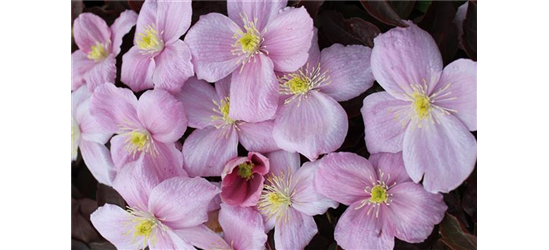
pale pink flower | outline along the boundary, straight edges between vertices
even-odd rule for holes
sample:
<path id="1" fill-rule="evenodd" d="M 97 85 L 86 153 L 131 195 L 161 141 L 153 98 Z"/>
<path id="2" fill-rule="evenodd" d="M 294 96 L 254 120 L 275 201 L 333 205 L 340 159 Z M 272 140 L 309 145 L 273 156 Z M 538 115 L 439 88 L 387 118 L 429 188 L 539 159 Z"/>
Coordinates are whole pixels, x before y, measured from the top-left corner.
<path id="1" fill-rule="evenodd" d="M 91 13 L 82 13 L 75 19 L 73 28 L 74 40 L 79 49 L 72 53 L 71 59 L 72 65 L 72 82 L 71 90 L 76 90 L 85 83 L 91 93 L 97 86 L 106 82 L 114 82 L 116 75 L 116 56 L 119 54 L 123 36 L 127 34 L 136 23 L 137 19 L 137 15 L 134 11 L 128 10 L 122 13 L 109 28 L 104 20 L 97 16 Z"/>
<path id="2" fill-rule="evenodd" d="M 115 205 L 107 204 L 97 209 L 91 216 L 91 221 L 100 234 L 112 243 L 119 249 L 143 249 L 148 246 L 150 250 L 183 249 L 194 249 L 189 241 L 185 238 L 185 234 L 176 233 L 177 230 L 193 231 L 201 229 L 202 225 L 208 218 L 208 207 L 214 196 L 219 193 L 219 189 L 202 178 L 174 177 L 164 180 L 155 174 L 152 167 L 148 166 L 146 158 L 130 163 L 121 170 L 114 182 L 114 187 L 129 205 L 127 211 Z"/>
<path id="3" fill-rule="evenodd" d="M 146 0 L 141 9 L 137 20 L 136 33 L 134 40 L 134 46 L 123 57 L 121 77 L 121 81 L 128 85 L 132 90 L 136 92 L 155 87 L 165 89 L 172 93 L 176 93 L 180 91 L 181 87 L 188 78 L 194 75 L 193 66 L 191 62 L 191 53 L 187 45 L 180 38 L 188 29 L 190 25 L 192 12 L 190 0 L 186 1 L 164 1 Z"/>
<path id="4" fill-rule="evenodd" d="M 270 162 L 270 171 L 257 207 L 266 220 L 266 232 L 274 228 L 274 235 L 275 245 L 277 249 L 303 249 L 311 240 L 318 231 L 317 226 L 313 218 L 313 216 L 325 213 L 329 207 L 336 208 L 338 204 L 334 201 L 315 191 L 313 187 L 313 179 L 318 167 L 316 163 L 308 162 L 299 167 L 300 161 L 298 153 L 291 153 L 281 150 L 266 154 Z"/>
<path id="5" fill-rule="evenodd" d="M 423 177 L 423 187 L 430 192 L 448 192 L 459 186 L 473 170 L 476 162 L 476 141 L 470 131 L 476 131 L 476 99 L 477 75 L 476 62 L 466 59 L 459 59 L 443 68 L 441 55 L 433 38 L 410 21 L 406 21 L 410 26 L 406 28 L 397 27 L 375 38 L 371 61 L 373 74 L 378 82 L 387 91 L 372 94 L 366 97 L 361 111 L 364 119 L 366 145 L 370 153 L 387 152 L 395 153 L 402 151 L 406 170 L 414 182 L 419 183 Z"/>
<path id="6" fill-rule="evenodd" d="M 218 218 L 222 230 L 222 236 L 204 226 L 197 230 L 178 230 L 177 233 L 181 234 L 195 246 L 205 250 L 217 250 L 221 249 L 234 250 L 261 250 L 265 249 L 265 244 L 267 240 L 267 236 L 264 230 L 263 218 L 255 209 L 247 207 L 232 206 L 222 203 Z"/>
<path id="7" fill-rule="evenodd" d="M 444 202 L 442 194 L 433 194 L 428 192 L 419 184 L 412 182 L 405 171 L 401 153 L 394 154 L 388 153 L 372 154 L 369 160 L 353 153 L 342 152 L 329 154 L 318 161 L 318 168 L 315 178 L 315 189 L 322 194 L 349 207 L 339 219 L 335 229 L 334 236 L 339 246 L 345 249 L 394 249 L 394 237 L 407 242 L 414 243 L 423 242 L 431 233 L 435 225 L 441 222 L 447 207 Z"/>
<path id="8" fill-rule="evenodd" d="M 196 128 L 185 141 L 182 151 L 185 169 L 190 176 L 220 176 L 226 163 L 237 156 L 238 143 L 251 152 L 270 152 L 278 149 L 272 135 L 273 124 L 272 120 L 256 123 L 250 123 L 234 119 L 230 116 L 229 111 L 233 99 L 229 99 L 231 86 L 230 77 L 225 78 L 215 84 L 215 89 L 211 84 L 193 77 L 188 80 L 177 97 L 184 105 L 189 121 L 189 126 Z"/>
<path id="9" fill-rule="evenodd" d="M 76 160 L 79 148 L 86 165 L 95 178 L 101 183 L 111 186 L 116 173 L 111 157 L 110 153 L 105 144 L 113 135 L 100 126 L 91 115 L 89 110 L 91 94 L 86 86 L 82 86 L 71 94 L 71 101 L 72 105 L 71 116 L 71 122 L 72 160 Z"/>
<path id="10" fill-rule="evenodd" d="M 222 173 L 221 192 L 221 199 L 230 206 L 239 206 L 248 207 L 256 205 L 263 189 L 264 178 L 263 176 L 269 172 L 270 167 L 269 160 L 264 156 L 258 153 L 253 152 L 249 152 L 247 157 L 238 157 L 228 161 Z"/>
<path id="11" fill-rule="evenodd" d="M 187 121 L 183 105 L 165 90 L 157 89 L 148 91 L 141 95 L 139 102 L 131 90 L 124 88 L 117 88 L 112 83 L 102 85 L 97 88 L 91 98 L 90 111 L 100 125 L 108 131 L 117 134 L 111 140 L 111 155 L 116 168 L 120 169 L 129 162 L 137 160 L 141 156 L 150 159 L 158 174 L 165 178 L 173 176 L 186 175 L 182 167 L 183 165 L 181 153 L 176 147 L 175 142 L 181 138 L 187 127 Z"/>
<path id="12" fill-rule="evenodd" d="M 251 122 L 259 122 L 274 118 L 278 103 L 278 85 L 274 71 L 289 72 L 295 71 L 306 62 L 313 32 L 313 21 L 304 8 L 284 8 L 287 4 L 287 0 L 265 1 L 245 1 L 229 0 L 227 4 L 228 17 L 217 13 L 211 13 L 200 17 L 199 21 L 191 28 L 185 38 L 185 42 L 189 44 L 193 57 L 192 59 L 198 79 L 203 79 L 210 82 L 216 82 L 228 76 L 232 78 L 230 115 L 233 119 Z"/>
<path id="13" fill-rule="evenodd" d="M 295 72 L 287 74 L 279 78 L 280 83 L 281 103 L 277 111 L 274 124 L 273 135 L 278 146 L 283 149 L 290 152 L 299 152 L 312 161 L 316 160 L 319 155 L 332 152 L 339 148 L 343 143 L 348 130 L 348 118 L 345 111 L 338 102 L 350 100 L 364 92 L 373 85 L 374 79 L 370 67 L 370 60 L 371 48 L 359 45 L 344 46 L 340 44 L 335 44 L 320 51 L 315 34 L 312 45 L 309 51 L 309 58 L 307 64 Z"/>

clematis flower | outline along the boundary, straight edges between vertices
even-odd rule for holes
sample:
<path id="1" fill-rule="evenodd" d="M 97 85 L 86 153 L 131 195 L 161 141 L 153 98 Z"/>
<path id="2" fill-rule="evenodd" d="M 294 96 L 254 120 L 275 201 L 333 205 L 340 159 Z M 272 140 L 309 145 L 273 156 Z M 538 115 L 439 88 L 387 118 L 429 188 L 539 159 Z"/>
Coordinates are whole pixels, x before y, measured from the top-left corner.
<path id="1" fill-rule="evenodd" d="M 232 206 L 240 206 L 247 207 L 256 205 L 258 201 L 263 188 L 264 178 L 263 176 L 269 172 L 269 160 L 264 156 L 258 153 L 253 152 L 249 152 L 247 157 L 238 157 L 231 160 L 227 163 L 222 174 L 221 191 L 221 199 L 226 203 Z"/>
<path id="2" fill-rule="evenodd" d="M 179 38 L 186 32 L 190 25 L 192 12 L 191 5 L 191 1 L 164 1 L 146 0 L 142 7 L 137 21 L 136 34 L 134 40 L 134 46 L 123 57 L 121 77 L 121 81 L 128 85 L 132 90 L 136 92 L 154 87 L 167 90 L 173 93 L 177 93 L 186 80 L 194 74 L 190 51 L 187 45 Z"/>
<path id="3" fill-rule="evenodd" d="M 266 220 L 266 230 L 268 231 L 275 227 L 274 237 L 276 249 L 303 249 L 311 240 L 318 231 L 317 226 L 313 218 L 314 215 L 322 214 L 326 212 L 329 207 L 336 208 L 338 203 L 316 192 L 313 187 L 313 180 L 317 167 L 317 163 L 307 162 L 300 168 L 299 154 L 280 150 L 266 154 L 270 161 L 270 171 L 257 207 Z"/>
<path id="4" fill-rule="evenodd" d="M 365 46 L 355 45 L 344 46 L 340 44 L 336 44 L 324 49 L 320 52 L 315 34 L 312 45 L 309 51 L 308 63 L 297 71 L 279 78 L 281 96 L 284 101 L 277 111 L 274 124 L 273 135 L 278 146 L 283 149 L 290 152 L 299 152 L 312 161 L 316 160 L 320 154 L 333 152 L 342 145 L 348 130 L 348 118 L 345 111 L 338 102 L 350 100 L 364 92 L 373 85 L 374 79 L 370 67 L 370 59 L 371 49 Z"/>
<path id="5" fill-rule="evenodd" d="M 459 59 L 449 64 L 443 69 L 442 59 L 436 43 L 430 35 L 408 20 L 409 28 L 395 28 L 375 38 L 371 61 L 373 74 L 378 82 L 387 91 L 372 94 L 366 97 L 361 111 L 364 118 L 366 143 L 369 153 L 388 152 L 394 153 L 402 151 L 406 170 L 413 181 L 417 183 L 423 178 L 423 187 L 430 192 L 448 192 L 459 186 L 473 170 L 476 162 L 476 141 L 470 131 L 476 131 L 476 62 L 466 59 Z"/>
<path id="6" fill-rule="evenodd" d="M 95 178 L 101 183 L 111 186 L 116 173 L 109 151 L 104 144 L 109 140 L 112 134 L 104 130 L 95 120 L 90 113 L 90 100 L 91 94 L 86 86 L 82 86 L 71 94 L 72 111 L 71 118 L 71 122 L 72 160 L 76 160 L 79 147 L 83 159 L 86 165 Z"/>
<path id="7" fill-rule="evenodd" d="M 341 152 L 328 154 L 320 160 L 315 178 L 315 189 L 320 193 L 343 204 L 349 206 L 340 218 L 335 229 L 334 236 L 337 243 L 344 249 L 394 249 L 394 237 L 412 243 L 418 243 L 424 241 L 431 233 L 435 225 L 441 222 L 447 207 L 444 202 L 441 194 L 433 194 L 425 191 L 421 185 L 412 182 L 404 170 L 404 165 L 401 154 L 381 153 L 371 155 L 369 160 L 353 153 Z"/>
<path id="8" fill-rule="evenodd" d="M 182 136 L 186 129 L 187 122 L 183 105 L 165 90 L 157 89 L 148 91 L 141 95 L 139 102 L 130 89 L 116 88 L 113 84 L 109 83 L 99 86 L 92 96 L 90 111 L 100 125 L 109 132 L 118 134 L 111 139 L 111 155 L 116 168 L 120 169 L 128 163 L 136 160 L 142 156 L 150 159 L 158 174 L 165 178 L 174 176 L 187 175 L 182 167 L 183 165 L 181 153 L 176 147 L 175 142 Z"/>
<path id="9" fill-rule="evenodd" d="M 256 123 L 250 123 L 234 119 L 228 112 L 232 103 L 229 92 L 231 84 L 229 77 L 223 79 L 215 84 L 215 88 L 206 82 L 193 77 L 188 80 L 177 97 L 185 107 L 189 121 L 189 126 L 196 128 L 185 141 L 182 151 L 186 170 L 190 176 L 220 176 L 226 163 L 237 156 L 237 149 L 239 141 L 248 151 L 264 153 L 279 150 L 272 136 L 273 120 Z"/>
<path id="10" fill-rule="evenodd" d="M 240 250 L 262 250 L 267 240 L 267 236 L 264 231 L 263 217 L 254 209 L 247 207 L 232 206 L 222 203 L 219 213 L 219 222 L 223 230 L 223 237 L 206 227 L 201 227 L 200 230 L 180 230 L 177 232 L 184 234 L 186 238 L 195 246 L 205 250 L 227 249 Z"/>
<path id="11" fill-rule="evenodd" d="M 137 161 L 130 163 L 121 170 L 114 182 L 114 187 L 129 205 L 127 211 L 115 205 L 106 204 L 91 214 L 91 222 L 101 235 L 112 243 L 119 249 L 144 249 L 148 246 L 152 250 L 157 249 L 161 250 L 170 249 L 194 249 L 189 241 L 185 238 L 185 234 L 177 234 L 176 230 L 183 230 L 190 231 L 199 230 L 202 225 L 208 218 L 208 206 L 215 195 L 219 194 L 219 189 L 202 178 L 174 177 L 164 180 L 157 176 L 152 167 L 147 165 L 147 158 L 142 158 Z"/>
<path id="12" fill-rule="evenodd" d="M 193 56 L 192 60 L 198 79 L 203 79 L 209 82 L 216 82 L 230 75 L 232 81 L 230 98 L 232 102 L 230 109 L 230 114 L 233 119 L 251 122 L 259 122 L 274 118 L 278 103 L 278 85 L 274 71 L 289 72 L 295 71 L 306 62 L 313 32 L 313 21 L 304 8 L 284 8 L 287 4 L 287 0 L 265 1 L 245 1 L 229 0 L 227 4 L 228 17 L 217 13 L 212 13 L 201 16 L 199 20 L 189 31 L 185 38 L 185 42 L 189 45 Z"/>
<path id="13" fill-rule="evenodd" d="M 127 10 L 122 13 L 109 28 L 103 19 L 91 13 L 81 13 L 74 21 L 73 32 L 75 42 L 80 49 L 74 52 L 71 57 L 72 67 L 72 82 L 71 90 L 76 90 L 85 83 L 91 93 L 98 86 L 107 82 L 114 82 L 116 75 L 116 57 L 119 53 L 123 38 L 131 29 L 136 24 L 137 18 L 137 14 L 131 10 Z"/>

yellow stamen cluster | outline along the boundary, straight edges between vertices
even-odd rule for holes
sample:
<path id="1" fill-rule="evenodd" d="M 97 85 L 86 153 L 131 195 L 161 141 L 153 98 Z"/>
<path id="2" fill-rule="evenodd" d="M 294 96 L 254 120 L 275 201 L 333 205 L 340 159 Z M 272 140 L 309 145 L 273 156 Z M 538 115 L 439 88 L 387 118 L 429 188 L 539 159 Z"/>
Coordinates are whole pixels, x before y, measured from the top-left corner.
<path id="1" fill-rule="evenodd" d="M 246 27 L 246 32 L 243 36 L 238 39 L 239 44 L 240 43 L 242 50 L 242 52 L 250 54 L 251 53 L 253 53 L 258 50 L 260 43 L 260 38 L 255 29 L 247 28 Z"/>
<path id="2" fill-rule="evenodd" d="M 308 64 L 297 71 L 293 73 L 288 74 L 278 78 L 280 84 L 280 94 L 287 95 L 293 95 L 284 101 L 285 105 L 297 99 L 300 103 L 303 98 L 307 98 L 307 93 L 312 90 L 326 85 L 330 84 L 330 77 L 327 71 L 321 72 L 320 62 L 316 67 L 312 67 L 310 68 Z"/>
<path id="3" fill-rule="evenodd" d="M 249 20 L 247 14 L 241 14 L 242 22 L 243 20 L 245 32 L 239 29 L 233 36 L 235 43 L 231 45 L 232 49 L 231 51 L 233 55 L 238 56 L 246 55 L 235 63 L 243 65 L 239 71 L 242 71 L 245 64 L 251 62 L 253 58 L 255 63 L 255 55 L 262 54 L 268 54 L 266 47 L 262 45 L 264 38 L 262 38 L 260 33 L 256 26 L 257 18 L 252 21 Z M 263 34 L 265 31 L 263 29 Z"/>
<path id="4" fill-rule="evenodd" d="M 103 61 L 108 56 L 108 52 L 105 47 L 102 43 L 96 42 L 96 45 L 92 45 L 90 51 L 87 56 L 88 58 L 97 62 Z"/>
<path id="5" fill-rule="evenodd" d="M 135 157 L 138 152 L 151 153 L 152 157 L 156 155 L 157 151 L 151 136 L 149 132 L 145 130 L 134 129 L 126 133 L 127 137 L 125 141 L 126 146 L 125 147 L 126 150 Z"/>
<path id="6" fill-rule="evenodd" d="M 128 207 L 128 211 L 133 217 L 130 223 L 129 221 L 130 228 L 124 235 L 132 235 L 132 242 L 135 242 L 139 239 L 141 239 L 143 243 L 143 248 L 147 247 L 148 243 L 150 243 L 149 247 L 153 247 L 157 240 L 156 236 L 159 230 L 166 230 L 165 226 L 153 215 L 148 212 L 138 210 L 134 208 Z"/>
<path id="7" fill-rule="evenodd" d="M 371 194 L 370 201 L 374 203 L 383 203 L 387 202 L 388 198 L 387 195 L 387 191 L 383 186 L 379 185 L 375 185 L 371 190 Z"/>
<path id="8" fill-rule="evenodd" d="M 393 195 L 388 191 L 397 184 L 394 182 L 390 186 L 386 184 L 391 180 L 390 174 L 385 175 L 380 169 L 379 171 L 378 180 L 375 180 L 370 176 L 371 185 L 366 186 L 364 190 L 366 194 L 370 195 L 370 197 L 366 199 L 362 200 L 361 205 L 355 208 L 359 209 L 363 207 L 368 206 L 367 214 L 368 216 L 374 209 L 376 218 L 378 218 L 381 206 L 384 205 L 389 206 L 392 201 L 390 198 Z"/>
<path id="9" fill-rule="evenodd" d="M 251 162 L 246 162 L 239 165 L 238 164 L 238 168 L 237 175 L 247 181 L 253 178 L 253 169 L 255 165 Z"/>
<path id="10" fill-rule="evenodd" d="M 228 97 L 223 98 L 225 99 L 221 99 L 218 103 L 216 100 L 212 100 L 214 104 L 215 104 L 217 108 L 215 108 L 212 110 L 222 116 L 213 116 L 211 117 L 213 121 L 216 121 L 221 119 L 224 121 L 224 125 L 231 125 L 235 123 L 236 121 L 230 118 L 229 114 L 230 106 L 230 98 Z"/>
<path id="11" fill-rule="evenodd" d="M 429 97 L 416 91 L 412 94 L 413 102 L 413 107 L 419 119 L 427 119 L 428 115 L 431 110 L 431 106 Z"/>
<path id="12" fill-rule="evenodd" d="M 160 37 L 155 25 L 153 24 L 148 26 L 147 26 L 144 32 L 138 34 L 136 39 L 137 47 L 143 51 L 147 53 L 152 53 L 157 52 L 162 50 L 164 46 L 164 44 L 161 38 Z"/>
<path id="13" fill-rule="evenodd" d="M 285 223 L 288 219 L 287 211 L 292 204 L 292 198 L 295 194 L 295 190 L 293 188 L 296 183 L 292 183 L 292 174 L 287 175 L 284 173 L 279 174 L 281 175 L 275 176 L 269 176 L 267 180 L 267 184 L 264 185 L 264 189 L 258 203 L 258 208 L 260 212 L 269 218 L 274 217 L 276 221 L 284 220 Z"/>

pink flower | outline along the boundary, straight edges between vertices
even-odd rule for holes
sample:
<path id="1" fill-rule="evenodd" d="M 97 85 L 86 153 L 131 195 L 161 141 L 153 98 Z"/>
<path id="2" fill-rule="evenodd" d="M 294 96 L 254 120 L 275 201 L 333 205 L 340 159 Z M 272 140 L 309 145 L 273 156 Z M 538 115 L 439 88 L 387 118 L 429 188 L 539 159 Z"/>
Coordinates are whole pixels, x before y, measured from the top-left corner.
<path id="1" fill-rule="evenodd" d="M 249 123 L 234 119 L 228 114 L 233 100 L 229 98 L 231 85 L 229 77 L 223 79 L 215 84 L 215 89 L 211 84 L 193 77 L 188 80 L 177 97 L 184 104 L 189 122 L 189 126 L 196 128 L 185 141 L 182 151 L 186 170 L 190 176 L 220 176 L 226 163 L 237 156 L 238 141 L 249 151 L 265 153 L 279 149 L 272 136 L 273 120 L 256 123 Z"/>
<path id="2" fill-rule="evenodd" d="M 77 158 L 78 149 L 79 147 L 83 159 L 86 165 L 95 178 L 101 183 L 111 186 L 115 176 L 116 172 L 114 168 L 110 153 L 104 144 L 109 140 L 112 134 L 104 130 L 95 120 L 90 113 L 90 101 L 89 99 L 91 95 L 86 86 L 82 86 L 71 94 L 71 100 L 72 104 L 71 117 L 72 123 L 71 127 L 72 155 L 71 157 L 73 161 Z"/>
<path id="3" fill-rule="evenodd" d="M 180 151 L 176 149 L 175 142 L 182 136 L 186 129 L 187 121 L 184 110 L 183 105 L 168 92 L 160 89 L 150 90 L 141 95 L 139 102 L 130 89 L 115 87 L 112 83 L 100 85 L 91 97 L 91 104 L 90 111 L 100 125 L 109 132 L 118 134 L 111 139 L 111 153 L 114 164 L 119 169 L 142 156 L 150 159 L 158 174 L 165 178 L 175 176 L 186 175 L 183 169 L 183 160 Z"/>
<path id="4" fill-rule="evenodd" d="M 136 34 L 134 40 L 134 46 L 123 57 L 121 80 L 136 92 L 154 87 L 165 89 L 173 93 L 177 93 L 186 80 L 194 74 L 191 62 L 191 54 L 187 45 L 179 38 L 186 32 L 190 25 L 192 12 L 191 5 L 191 1 L 161 1 L 147 0 L 142 7 L 137 21 Z"/>
<path id="5" fill-rule="evenodd" d="M 219 222 L 223 230 L 223 237 L 204 226 L 200 228 L 202 230 L 193 230 L 189 232 L 191 230 L 179 230 L 178 232 L 182 234 L 195 246 L 205 250 L 223 249 L 246 250 L 260 250 L 265 249 L 265 244 L 267 240 L 267 236 L 264 231 L 263 217 L 257 211 L 252 208 L 246 207 L 230 206 L 222 202 L 219 214 Z"/>
<path id="6" fill-rule="evenodd" d="M 387 91 L 373 94 L 366 97 L 361 111 L 364 118 L 366 143 L 369 153 L 388 152 L 394 153 L 402 151 L 406 170 L 413 181 L 417 183 L 423 178 L 423 187 L 430 192 L 448 192 L 459 186 L 473 170 L 476 162 L 476 140 L 470 132 L 476 130 L 476 62 L 466 59 L 460 59 L 451 63 L 443 69 L 441 56 L 433 37 L 408 20 L 409 27 L 403 28 L 397 27 L 375 38 L 371 61 L 373 74 L 378 82 Z"/>
<path id="7" fill-rule="evenodd" d="M 266 154 L 270 161 L 270 171 L 258 204 L 258 209 L 262 213 L 266 220 L 266 230 L 268 231 L 275 227 L 274 237 L 275 243 L 277 249 L 303 249 L 318 231 L 317 226 L 312 216 L 325 213 L 329 207 L 336 208 L 338 203 L 316 192 L 313 187 L 313 178 L 318 167 L 316 163 L 307 162 L 300 167 L 299 154 L 286 152 L 281 150 Z"/>
<path id="8" fill-rule="evenodd" d="M 278 103 L 278 85 L 274 71 L 289 72 L 295 71 L 305 63 L 308 57 L 307 53 L 313 34 L 313 23 L 305 8 L 284 8 L 287 4 L 287 0 L 277 1 L 246 1 L 228 0 L 227 7 L 229 17 L 216 13 L 212 13 L 200 17 L 199 21 L 190 29 L 184 41 L 189 44 L 193 57 L 193 62 L 198 79 L 203 79 L 210 82 L 216 82 L 228 76 L 232 73 L 231 100 L 230 114 L 233 119 L 251 122 L 259 122 L 274 118 Z"/>
<path id="9" fill-rule="evenodd" d="M 91 221 L 100 234 L 112 243 L 119 249 L 143 249 L 148 246 L 152 250 L 157 249 L 161 250 L 170 249 L 194 249 L 185 237 L 185 233 L 176 233 L 177 229 L 191 232 L 199 229 L 208 218 L 208 205 L 215 195 L 219 194 L 219 189 L 202 178 L 175 177 L 162 181 L 154 172 L 152 166 L 147 166 L 145 157 L 140 160 L 130 163 L 121 170 L 114 182 L 114 187 L 121 195 L 128 204 L 128 211 L 115 205 L 107 204 L 97 209 L 91 216 Z"/>
<path id="10" fill-rule="evenodd" d="M 309 51 L 309 59 L 306 65 L 297 71 L 279 78 L 283 102 L 277 111 L 274 124 L 273 135 L 278 146 L 283 149 L 290 152 L 299 152 L 312 161 L 316 160 L 320 154 L 333 152 L 342 145 L 348 130 L 348 118 L 345 111 L 338 102 L 351 99 L 361 94 L 373 85 L 374 79 L 370 67 L 370 59 L 371 49 L 364 46 L 356 45 L 344 46 L 340 44 L 336 44 L 324 49 L 320 52 L 315 34 L 312 45 Z"/>
<path id="11" fill-rule="evenodd" d="M 318 192 L 345 205 L 349 206 L 339 220 L 334 233 L 335 239 L 340 246 L 345 249 L 393 249 L 395 237 L 411 243 L 418 243 L 424 241 L 431 233 L 435 225 L 441 221 L 447 208 L 441 194 L 433 194 L 425 191 L 421 185 L 412 182 L 404 170 L 404 166 L 401 153 L 395 154 L 388 153 L 372 154 L 369 161 L 362 157 L 353 153 L 342 152 L 329 154 L 320 160 L 315 179 L 315 187 Z"/>
<path id="12" fill-rule="evenodd" d="M 73 29 L 74 39 L 79 49 L 72 53 L 71 61 L 72 63 L 72 83 L 71 90 L 75 90 L 87 83 L 88 90 L 92 92 L 97 86 L 106 82 L 114 82 L 116 75 L 116 57 L 119 53 L 122 42 L 122 38 L 127 34 L 136 23 L 137 19 L 137 15 L 134 11 L 128 10 L 120 14 L 111 27 L 109 28 L 103 19 L 91 13 L 82 13 L 75 19 Z"/>
<path id="13" fill-rule="evenodd" d="M 247 157 L 238 157 L 231 160 L 227 163 L 222 173 L 221 192 L 221 199 L 226 203 L 232 206 L 240 206 L 247 207 L 256 205 L 263 189 L 264 178 L 263 176 L 269 172 L 269 160 L 264 156 L 258 153 L 253 152 L 249 152 Z"/>

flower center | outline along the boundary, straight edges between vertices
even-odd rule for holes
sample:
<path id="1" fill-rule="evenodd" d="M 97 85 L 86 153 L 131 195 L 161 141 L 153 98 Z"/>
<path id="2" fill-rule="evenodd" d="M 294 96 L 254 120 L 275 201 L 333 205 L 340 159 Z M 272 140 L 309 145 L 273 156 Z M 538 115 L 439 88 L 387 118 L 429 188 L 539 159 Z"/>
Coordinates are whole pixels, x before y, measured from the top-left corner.
<path id="1" fill-rule="evenodd" d="M 135 230 L 134 235 L 148 238 L 151 234 L 156 224 L 155 220 L 151 219 L 144 219 L 140 221 L 135 228 Z"/>
<path id="2" fill-rule="evenodd" d="M 240 43 L 242 50 L 242 52 L 250 54 L 253 53 L 258 50 L 260 43 L 260 38 L 258 34 L 256 34 L 256 31 L 247 29 L 247 33 L 242 36 L 242 37 L 238 39 L 239 44 Z"/>
<path id="3" fill-rule="evenodd" d="M 92 45 L 91 48 L 91 49 L 87 56 L 90 59 L 95 61 L 96 62 L 103 61 L 108 55 L 108 53 L 105 47 L 102 43 L 96 42 L 96 45 Z"/>
<path id="4" fill-rule="evenodd" d="M 278 176 L 272 176 L 268 177 L 267 182 L 269 184 L 264 184 L 264 189 L 258 203 L 258 210 L 269 218 L 274 216 L 277 221 L 281 219 L 287 220 L 287 216 L 286 212 L 292 204 L 292 198 L 295 194 L 295 190 L 293 190 L 292 175 L 286 175 L 283 173 Z"/>
<path id="5" fill-rule="evenodd" d="M 135 242 L 137 238 L 142 238 L 143 242 L 143 248 L 145 248 L 149 242 L 152 247 L 156 242 L 156 235 L 157 233 L 156 228 L 166 230 L 166 228 L 155 216 L 148 212 L 138 210 L 134 208 L 128 207 L 128 211 L 133 217 L 131 221 L 133 226 L 125 235 L 132 234 L 132 241 Z"/>
<path id="6" fill-rule="evenodd" d="M 151 136 L 149 132 L 145 130 L 135 129 L 127 133 L 127 138 L 125 141 L 126 145 L 125 148 L 128 152 L 134 156 L 138 152 L 142 152 L 142 151 L 146 153 L 150 152 L 154 156 L 157 152 L 153 141 Z"/>
<path id="7" fill-rule="evenodd" d="M 81 134 L 79 127 L 75 120 L 71 116 L 71 153 L 73 160 L 76 156 L 78 147 L 78 142 L 80 138 L 80 134 Z"/>
<path id="8" fill-rule="evenodd" d="M 229 115 L 230 105 L 230 99 L 229 97 L 225 97 L 225 98 L 221 100 L 218 102 L 212 99 L 213 103 L 218 107 L 212 110 L 222 116 L 213 116 L 211 117 L 213 121 L 216 121 L 222 119 L 224 122 L 224 124 L 220 126 L 227 125 L 231 125 L 235 123 L 235 120 L 231 119 Z M 218 129 L 219 127 L 216 126 Z"/>
<path id="9" fill-rule="evenodd" d="M 374 203 L 383 203 L 387 202 L 388 198 L 387 195 L 387 191 L 384 187 L 380 185 L 375 185 L 371 190 L 371 194 L 370 201 Z"/>
<path id="10" fill-rule="evenodd" d="M 158 52 L 162 50 L 164 46 L 164 44 L 162 40 L 159 36 L 158 32 L 155 25 L 153 23 L 152 25 L 148 25 L 144 32 L 138 34 L 138 38 L 136 42 L 137 43 L 137 47 L 146 53 L 153 53 Z"/>
<path id="11" fill-rule="evenodd" d="M 418 92 L 414 92 L 412 95 L 413 103 L 413 107 L 419 119 L 427 119 L 429 114 L 431 110 L 431 105 L 429 97 L 425 95 Z"/>
<path id="12" fill-rule="evenodd" d="M 253 21 L 249 21 L 247 14 L 240 14 L 244 25 L 245 32 L 238 30 L 233 36 L 234 39 L 236 39 L 235 43 L 231 45 L 232 47 L 231 53 L 236 56 L 240 56 L 245 55 L 245 57 L 237 61 L 237 64 L 241 64 L 242 66 L 240 70 L 241 72 L 243 69 L 245 64 L 251 62 L 253 58 L 255 63 L 254 56 L 260 54 L 268 54 L 266 47 L 262 45 L 264 38 L 261 37 L 261 34 L 258 30 L 256 26 L 257 18 Z"/>
<path id="13" fill-rule="evenodd" d="M 280 84 L 280 94 L 287 95 L 293 95 L 284 101 L 285 105 L 289 103 L 296 99 L 300 102 L 304 98 L 308 92 L 314 89 L 330 84 L 330 77 L 327 71 L 321 72 L 320 62 L 316 67 L 309 67 L 309 63 L 295 72 L 278 78 Z"/>
<path id="14" fill-rule="evenodd" d="M 238 166 L 238 170 L 237 175 L 247 181 L 253 178 L 253 172 L 252 172 L 254 165 L 252 162 L 246 162 L 239 165 Z"/>

